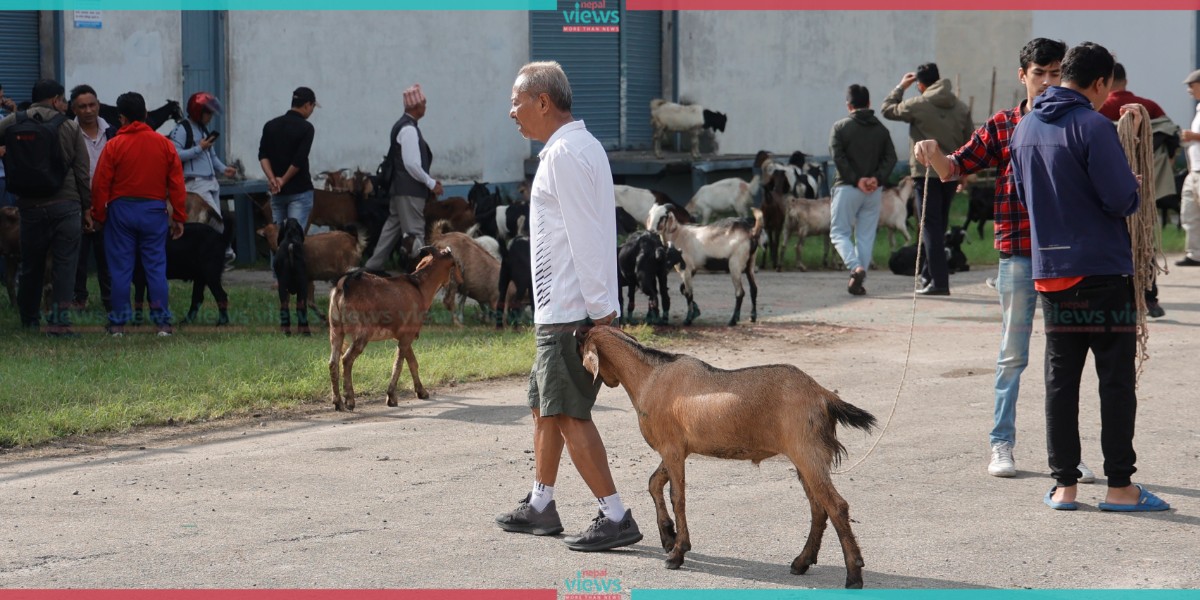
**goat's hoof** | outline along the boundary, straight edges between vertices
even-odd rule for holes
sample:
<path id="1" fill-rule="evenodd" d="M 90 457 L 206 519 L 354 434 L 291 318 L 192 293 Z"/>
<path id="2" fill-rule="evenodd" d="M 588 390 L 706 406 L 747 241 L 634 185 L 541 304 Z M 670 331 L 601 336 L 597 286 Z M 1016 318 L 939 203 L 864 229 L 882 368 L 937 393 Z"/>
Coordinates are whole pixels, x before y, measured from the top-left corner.
<path id="1" fill-rule="evenodd" d="M 846 581 L 845 588 L 848 589 L 863 589 L 863 581 L 860 579 L 852 579 L 848 577 Z"/>
<path id="2" fill-rule="evenodd" d="M 750 317 L 750 319 L 752 323 L 756 323 L 757 317 L 756 313 L 752 313 Z"/>
<path id="3" fill-rule="evenodd" d="M 806 559 L 798 556 L 793 562 L 790 569 L 790 572 L 795 575 L 801 575 L 805 574 L 810 566 L 817 563 L 815 559 Z"/>
<path id="4" fill-rule="evenodd" d="M 345 406 L 347 410 L 352 411 L 356 408 L 356 403 L 355 399 L 351 398 L 346 398 L 345 402 Z"/>
<path id="5" fill-rule="evenodd" d="M 430 398 L 430 393 L 426 390 L 423 389 L 416 392 L 418 399 L 425 400 Z"/>
<path id="6" fill-rule="evenodd" d="M 346 408 L 344 403 L 336 399 L 333 403 L 336 412 L 345 412 Z"/>
<path id="7" fill-rule="evenodd" d="M 672 570 L 676 570 L 680 568 L 684 561 L 684 557 L 682 552 L 679 552 L 678 556 L 673 555 L 668 557 L 665 561 L 665 565 L 667 569 Z"/>
<path id="8" fill-rule="evenodd" d="M 398 405 L 398 401 L 393 397 L 389 397 L 386 404 L 389 407 L 397 407 Z"/>

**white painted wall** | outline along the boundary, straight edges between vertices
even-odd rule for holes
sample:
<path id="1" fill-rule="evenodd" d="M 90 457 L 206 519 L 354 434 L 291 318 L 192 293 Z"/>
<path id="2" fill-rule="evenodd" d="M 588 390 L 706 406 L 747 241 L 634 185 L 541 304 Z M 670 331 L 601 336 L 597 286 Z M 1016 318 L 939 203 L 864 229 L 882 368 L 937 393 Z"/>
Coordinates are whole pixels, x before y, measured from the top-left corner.
<path id="1" fill-rule="evenodd" d="M 182 77 L 180 37 L 181 18 L 179 11 L 104 11 L 102 29 L 74 28 L 70 10 L 64 13 L 64 45 L 65 86 L 68 92 L 73 86 L 86 83 L 95 88 L 101 102 L 115 106 L 117 96 L 128 91 L 135 91 L 144 95 L 149 110 L 160 106 L 168 99 L 181 101 Z"/>
<path id="2" fill-rule="evenodd" d="M 386 153 L 389 130 L 403 112 L 400 91 L 418 81 L 428 99 L 428 111 L 420 126 L 434 154 L 432 176 L 447 181 L 515 181 L 522 178 L 522 160 L 529 155 L 529 144 L 519 136 L 507 115 L 513 79 L 528 57 L 528 15 L 523 12 L 270 12 L 232 11 L 228 14 L 229 63 L 228 156 L 245 161 L 250 177 L 259 176 L 257 149 L 263 124 L 289 109 L 292 89 L 301 85 L 312 87 L 321 105 L 311 117 L 316 133 L 310 160 L 313 171 L 357 166 L 372 171 Z"/>
<path id="3" fill-rule="evenodd" d="M 1071 46 L 1087 40 L 1106 46 L 1126 68 L 1129 90 L 1140 96 L 1157 102 L 1176 123 L 1186 127 L 1195 115 L 1194 104 L 1181 81 L 1195 68 L 1196 13 L 1191 11 L 1038 11 L 1033 13 L 1033 35 L 1061 39 Z"/>

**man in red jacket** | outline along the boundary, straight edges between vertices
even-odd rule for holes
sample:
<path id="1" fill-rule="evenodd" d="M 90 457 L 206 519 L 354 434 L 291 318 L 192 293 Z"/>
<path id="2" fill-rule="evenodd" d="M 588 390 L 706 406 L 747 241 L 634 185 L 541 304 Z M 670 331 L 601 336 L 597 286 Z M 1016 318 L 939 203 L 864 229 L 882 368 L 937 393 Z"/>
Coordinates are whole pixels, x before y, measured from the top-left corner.
<path id="1" fill-rule="evenodd" d="M 124 325 L 131 317 L 130 287 L 136 258 L 140 259 L 146 274 L 152 316 L 161 337 L 172 334 L 166 273 L 166 244 L 168 232 L 174 240 L 182 236 L 185 219 L 185 189 L 181 163 L 173 142 L 147 126 L 145 100 L 139 93 L 127 92 L 116 100 L 122 126 L 116 136 L 108 142 L 99 159 L 93 180 L 92 215 L 96 223 L 105 224 L 105 251 L 112 279 L 112 310 L 108 332 L 115 337 L 123 336 Z"/>

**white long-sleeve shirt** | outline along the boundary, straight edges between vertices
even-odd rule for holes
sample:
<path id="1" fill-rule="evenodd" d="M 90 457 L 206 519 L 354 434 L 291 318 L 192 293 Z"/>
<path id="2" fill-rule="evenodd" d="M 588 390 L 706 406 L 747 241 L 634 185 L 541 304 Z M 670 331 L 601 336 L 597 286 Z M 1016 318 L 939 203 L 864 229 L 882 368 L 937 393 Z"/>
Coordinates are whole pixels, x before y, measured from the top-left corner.
<path id="1" fill-rule="evenodd" d="M 418 134 L 415 128 L 411 126 L 402 127 L 397 134 L 396 142 L 400 144 L 402 161 L 406 170 L 415 180 L 424 183 L 431 191 L 436 185 L 436 181 L 426 172 L 422 168 Z"/>
<path id="2" fill-rule="evenodd" d="M 1183 144 L 1186 148 L 1189 167 L 1190 171 L 1195 172 L 1200 171 L 1200 141 L 1190 141 Z M 1197 112 L 1193 120 L 1190 128 L 1192 132 L 1200 133 L 1200 104 L 1198 104 L 1196 110 Z"/>
<path id="3" fill-rule="evenodd" d="M 539 155 L 540 162 L 532 184 L 530 209 L 531 261 L 537 324 L 559 324 L 582 320 L 586 317 L 599 319 L 619 310 L 617 269 L 615 200 L 611 171 L 607 155 L 599 141 L 586 130 L 583 121 L 575 121 L 561 127 L 552 135 Z"/>

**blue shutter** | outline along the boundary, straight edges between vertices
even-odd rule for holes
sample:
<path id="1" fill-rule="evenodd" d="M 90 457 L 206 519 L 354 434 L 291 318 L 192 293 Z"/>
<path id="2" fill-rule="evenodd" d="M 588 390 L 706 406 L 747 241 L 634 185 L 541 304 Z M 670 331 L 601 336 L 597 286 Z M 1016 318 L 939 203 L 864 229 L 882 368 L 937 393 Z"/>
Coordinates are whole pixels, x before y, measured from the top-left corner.
<path id="1" fill-rule="evenodd" d="M 623 13 L 621 34 L 625 48 L 626 76 L 625 106 L 626 116 L 626 130 L 622 149 L 649 149 L 652 145 L 652 130 L 650 122 L 650 100 L 662 97 L 662 11 L 631 11 Z"/>
<path id="2" fill-rule="evenodd" d="M 186 113 L 186 104 L 191 95 L 200 91 L 212 93 L 220 99 L 225 109 L 230 109 L 224 87 L 224 13 L 220 11 L 185 11 L 181 11 L 181 38 L 183 87 L 183 97 L 178 99 Z M 209 126 L 209 130 L 224 132 L 224 115 L 215 115 Z M 224 157 L 228 136 L 216 144 L 217 156 Z M 157 107 L 160 99 L 148 99 L 149 108 Z"/>
<path id="3" fill-rule="evenodd" d="M 566 24 L 563 13 L 574 11 L 577 3 L 573 0 L 558 0 L 558 11 L 531 11 L 531 61 L 554 60 L 561 64 L 571 84 L 573 96 L 572 112 L 575 118 L 584 120 L 589 131 L 609 149 L 620 147 L 620 95 L 619 34 L 604 32 L 587 33 L 561 31 Z M 621 10 L 620 0 L 607 0 L 607 9 Z"/>
<path id="4" fill-rule="evenodd" d="M 0 56 L 0 82 L 3 86 L 6 96 L 19 103 L 30 100 L 32 89 L 40 76 L 39 11 L 0 11 L 0 40 L 3 40 Z"/>

